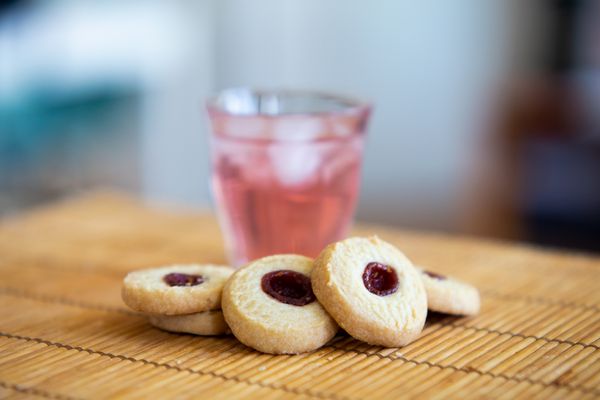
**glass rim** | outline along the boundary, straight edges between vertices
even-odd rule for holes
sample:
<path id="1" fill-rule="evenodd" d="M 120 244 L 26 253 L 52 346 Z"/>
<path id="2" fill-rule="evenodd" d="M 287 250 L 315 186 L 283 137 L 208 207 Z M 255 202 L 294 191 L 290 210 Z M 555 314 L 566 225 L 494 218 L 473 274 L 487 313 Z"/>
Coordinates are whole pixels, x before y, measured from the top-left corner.
<path id="1" fill-rule="evenodd" d="M 239 118 L 271 118 L 306 117 L 345 116 L 371 112 L 372 103 L 367 101 L 363 101 L 351 96 L 336 94 L 326 91 L 306 89 L 266 89 L 241 86 L 223 89 L 212 95 L 205 102 L 208 112 Z M 295 97 L 309 99 L 330 101 L 339 105 L 341 109 L 329 110 L 320 110 L 293 112 L 270 113 L 266 112 L 233 112 L 220 103 L 223 97 L 228 94 L 233 94 L 236 92 L 245 93 L 256 96 L 280 96 Z"/>

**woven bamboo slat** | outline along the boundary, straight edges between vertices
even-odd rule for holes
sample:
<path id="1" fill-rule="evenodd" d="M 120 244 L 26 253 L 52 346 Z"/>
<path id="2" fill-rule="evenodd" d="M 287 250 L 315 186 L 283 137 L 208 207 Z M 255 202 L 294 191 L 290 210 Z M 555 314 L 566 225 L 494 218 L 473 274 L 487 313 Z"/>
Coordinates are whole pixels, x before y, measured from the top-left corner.
<path id="1" fill-rule="evenodd" d="M 538 249 L 522 245 L 440 234 L 401 231 L 377 226 L 358 225 L 355 234 L 376 234 L 397 245 L 416 263 L 466 280 L 480 287 L 483 300 L 481 314 L 467 319 L 431 314 L 420 339 L 403 348 L 389 349 L 368 345 L 341 334 L 317 352 L 291 356 L 272 356 L 253 351 L 229 336 L 203 337 L 163 332 L 150 326 L 145 318 L 127 309 L 120 299 L 120 282 L 128 270 L 177 262 L 224 262 L 224 253 L 216 222 L 211 214 L 154 210 L 126 197 L 110 193 L 96 193 L 45 207 L 0 223 L 0 398 L 246 398 L 263 400 L 285 398 L 311 399 L 466 398 L 544 399 L 559 398 L 600 398 L 600 257 Z"/>

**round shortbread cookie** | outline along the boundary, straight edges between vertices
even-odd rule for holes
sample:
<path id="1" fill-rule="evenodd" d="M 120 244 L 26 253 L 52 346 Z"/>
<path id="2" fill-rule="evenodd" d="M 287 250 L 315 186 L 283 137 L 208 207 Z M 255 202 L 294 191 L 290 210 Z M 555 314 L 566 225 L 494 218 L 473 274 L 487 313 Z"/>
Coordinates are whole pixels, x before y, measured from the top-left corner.
<path id="1" fill-rule="evenodd" d="M 198 313 L 179 315 L 166 315 L 152 314 L 148 315 L 150 323 L 154 326 L 161 329 L 172 332 L 187 333 L 199 335 L 222 335 L 230 332 L 229 328 L 225 321 L 221 310 L 213 310 Z"/>
<path id="2" fill-rule="evenodd" d="M 329 341 L 336 333 L 339 328 L 315 298 L 311 287 L 310 276 L 313 264 L 313 259 L 298 255 L 273 255 L 256 260 L 234 273 L 223 289 L 222 306 L 225 319 L 235 337 L 246 345 L 262 352 L 276 354 L 293 354 L 315 350 Z"/>
<path id="3" fill-rule="evenodd" d="M 374 236 L 367 238 L 355 237 L 331 244 L 324 249 L 316 260 L 312 275 L 312 285 L 317 298 L 338 324 L 352 336 L 367 343 L 389 347 L 396 347 L 405 345 L 416 339 L 422 330 L 427 314 L 427 298 L 419 273 L 405 255 L 392 245 Z"/>
<path id="4" fill-rule="evenodd" d="M 220 309 L 222 287 L 233 272 L 232 268 L 223 266 L 209 265 L 194 265 L 178 265 L 134 271 L 128 274 L 124 280 L 122 290 L 122 297 L 125 303 L 134 310 L 146 313 L 168 315 L 189 314 L 212 310 Z"/>
<path id="5" fill-rule="evenodd" d="M 427 295 L 428 308 L 432 311 L 456 315 L 473 315 L 478 313 L 480 308 L 480 298 L 478 290 L 473 286 L 462 281 L 433 272 L 419 266 L 416 268 L 420 270 Z"/>

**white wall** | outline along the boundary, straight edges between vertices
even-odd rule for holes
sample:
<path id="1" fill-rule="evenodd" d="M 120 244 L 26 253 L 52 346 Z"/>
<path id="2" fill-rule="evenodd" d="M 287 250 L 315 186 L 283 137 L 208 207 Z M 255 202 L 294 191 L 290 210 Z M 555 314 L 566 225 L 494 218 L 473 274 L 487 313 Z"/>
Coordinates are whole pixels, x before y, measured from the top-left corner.
<path id="1" fill-rule="evenodd" d="M 196 40 L 196 55 L 170 85 L 170 95 L 148 104 L 146 183 L 148 197 L 181 200 L 196 203 L 208 202 L 206 148 L 202 139 L 206 132 L 206 122 L 197 121 L 195 114 L 196 102 L 210 91 L 237 85 L 323 89 L 360 96 L 375 101 L 375 112 L 370 126 L 359 217 L 383 222 L 453 229 L 458 223 L 465 184 L 474 166 L 473 156 L 478 150 L 479 136 L 483 135 L 495 88 L 506 72 L 508 20 L 513 2 L 471 0 L 435 1 L 383 0 L 371 2 L 355 0 L 222 0 L 190 8 Z"/>
<path id="2" fill-rule="evenodd" d="M 203 100 L 214 91 L 214 25 L 215 13 L 213 1 L 170 0 L 169 9 L 160 16 L 161 24 L 167 28 L 167 33 L 173 37 L 165 56 L 173 59 L 162 61 L 170 65 L 163 71 L 149 71 L 145 82 L 146 92 L 141 103 L 143 194 L 151 202 L 174 203 L 207 206 L 211 203 L 208 179 L 209 170 L 207 133 Z"/>

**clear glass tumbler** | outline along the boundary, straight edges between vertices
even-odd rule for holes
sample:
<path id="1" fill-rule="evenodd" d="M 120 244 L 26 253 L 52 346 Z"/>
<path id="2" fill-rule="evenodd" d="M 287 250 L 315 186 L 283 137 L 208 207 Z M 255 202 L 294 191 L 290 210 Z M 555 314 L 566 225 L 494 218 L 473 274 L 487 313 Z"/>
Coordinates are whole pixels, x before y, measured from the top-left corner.
<path id="1" fill-rule="evenodd" d="M 241 88 L 226 90 L 208 100 L 207 106 L 212 128 L 211 140 L 212 162 L 212 186 L 220 222 L 231 263 L 236 266 L 266 255 L 292 253 L 315 257 L 327 244 L 345 237 L 351 225 L 358 195 L 366 125 L 370 112 L 370 105 L 338 96 L 302 91 L 257 91 Z"/>

